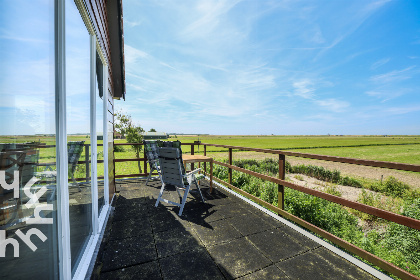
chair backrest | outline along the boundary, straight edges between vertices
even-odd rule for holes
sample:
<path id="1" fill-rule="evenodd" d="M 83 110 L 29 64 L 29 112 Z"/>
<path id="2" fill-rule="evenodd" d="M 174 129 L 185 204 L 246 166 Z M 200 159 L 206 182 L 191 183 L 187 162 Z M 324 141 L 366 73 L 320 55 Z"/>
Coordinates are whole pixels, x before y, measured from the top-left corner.
<path id="1" fill-rule="evenodd" d="M 9 151 L 5 150 L 2 152 L 0 152 L 0 170 L 5 172 L 5 179 L 6 183 L 10 184 L 17 178 L 14 178 L 14 171 L 19 171 L 19 181 L 21 185 L 22 171 L 24 165 L 26 153 L 23 151 Z M 4 188 L 0 188 L 0 194 L 13 192 L 13 190 L 5 190 Z"/>
<path id="2" fill-rule="evenodd" d="M 68 162 L 69 172 L 74 173 L 76 167 L 82 152 L 83 152 L 84 142 L 86 141 L 72 141 L 68 142 Z"/>
<path id="3" fill-rule="evenodd" d="M 144 150 L 148 161 L 151 166 L 157 159 L 158 161 L 158 145 L 156 140 L 143 140 Z"/>
<path id="4" fill-rule="evenodd" d="M 181 152 L 181 158 L 182 156 L 181 142 L 179 140 L 173 141 L 165 141 L 157 140 L 158 147 L 166 147 L 175 148 L 179 149 L 180 154 Z M 184 174 L 185 174 L 185 170 L 184 165 L 181 166 L 182 172 Z"/>
<path id="5" fill-rule="evenodd" d="M 179 140 L 175 141 L 164 141 L 158 140 L 157 143 L 159 147 L 166 147 L 179 148 L 181 151 L 182 152 L 181 146 L 181 142 Z"/>
<path id="6" fill-rule="evenodd" d="M 183 173 L 182 153 L 179 148 L 159 147 L 158 152 L 159 150 L 159 160 L 162 176 L 162 180 L 164 184 L 169 184 L 177 186 L 184 186 Z"/>
<path id="7" fill-rule="evenodd" d="M 39 160 L 39 142 L 28 142 L 26 143 L 8 143 L 0 144 L 0 150 L 3 152 L 10 152 L 17 151 L 23 152 L 26 154 L 24 159 L 24 163 L 21 171 L 20 172 L 21 177 L 20 184 L 25 185 L 35 174 Z M 17 166 L 13 169 L 17 170 Z M 13 156 L 16 158 L 16 155 Z"/>

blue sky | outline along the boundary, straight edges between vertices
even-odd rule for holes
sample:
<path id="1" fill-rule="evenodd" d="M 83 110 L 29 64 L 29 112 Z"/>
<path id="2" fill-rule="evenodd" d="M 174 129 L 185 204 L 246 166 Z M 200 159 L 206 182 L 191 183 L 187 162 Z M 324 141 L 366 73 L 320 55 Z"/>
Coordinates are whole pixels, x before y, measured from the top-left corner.
<path id="1" fill-rule="evenodd" d="M 153 127 L 159 131 L 185 133 L 238 134 L 420 134 L 420 1 L 343 1 L 271 1 L 267 0 L 223 1 L 152 1 L 123 0 L 126 76 L 126 101 L 117 101 L 115 106 L 131 114 L 134 120 L 147 130 Z"/>

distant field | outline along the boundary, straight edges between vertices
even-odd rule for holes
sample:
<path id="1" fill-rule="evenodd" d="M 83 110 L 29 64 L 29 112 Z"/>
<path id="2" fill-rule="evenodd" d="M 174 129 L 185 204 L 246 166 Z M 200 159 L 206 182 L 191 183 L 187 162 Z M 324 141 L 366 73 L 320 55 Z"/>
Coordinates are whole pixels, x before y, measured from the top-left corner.
<path id="1" fill-rule="evenodd" d="M 203 143 L 207 143 L 247 147 L 297 151 L 299 152 L 355 158 L 397 162 L 415 164 L 420 164 L 420 136 L 391 136 L 387 137 L 381 136 L 217 136 L 193 137 L 186 137 L 178 136 L 178 140 L 182 142 L 191 142 L 199 140 Z M 226 151 L 226 149 L 217 147 L 207 147 L 207 152 L 210 153 Z M 189 152 L 190 148 L 187 145 L 182 151 Z"/>
<path id="2" fill-rule="evenodd" d="M 376 160 L 397 162 L 413 164 L 420 164 L 420 136 L 307 136 L 233 136 L 210 135 L 206 136 L 178 136 L 169 140 L 179 140 L 184 143 L 191 143 L 198 140 L 204 143 L 260 148 L 286 150 L 317 154 Z M 0 143 L 8 143 L 12 142 L 19 143 L 34 141 L 39 141 L 48 145 L 55 145 L 55 137 L 39 136 L 20 136 L 16 137 L 0 136 Z M 132 162 L 116 163 L 116 174 L 129 174 L 138 173 L 137 163 Z M 49 162 L 54 161 L 55 155 L 55 148 L 49 148 L 41 150 L 39 162 Z M 115 153 L 115 158 L 133 158 L 136 156 L 130 146 L 124 146 L 125 151 L 121 152 Z M 207 147 L 208 154 L 217 157 L 222 156 L 228 149 L 216 147 Z M 86 135 L 68 136 L 70 141 L 84 140 L 86 143 L 90 143 L 90 138 L 86 138 Z M 183 146 L 183 152 L 190 153 L 190 146 Z M 196 145 L 194 153 L 203 152 L 203 147 L 200 145 L 199 151 Z M 126 143 L 126 140 L 115 140 L 115 143 Z M 79 160 L 84 161 L 84 152 Z M 85 172 L 81 169 L 79 173 L 83 174 Z M 99 152 L 101 152 L 102 148 L 98 148 Z M 104 172 L 99 171 L 100 174 Z"/>

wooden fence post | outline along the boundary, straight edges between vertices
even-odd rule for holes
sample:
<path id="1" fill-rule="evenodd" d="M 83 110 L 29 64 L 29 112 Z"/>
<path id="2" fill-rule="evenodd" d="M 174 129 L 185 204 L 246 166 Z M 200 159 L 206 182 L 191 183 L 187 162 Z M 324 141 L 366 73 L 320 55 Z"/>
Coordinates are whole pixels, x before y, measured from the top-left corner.
<path id="1" fill-rule="evenodd" d="M 279 171 L 278 178 L 282 180 L 286 179 L 285 178 L 285 155 L 279 154 L 279 162 L 278 160 L 279 167 Z M 284 186 L 283 186 L 279 184 L 278 187 L 278 208 L 284 210 Z"/>
<path id="2" fill-rule="evenodd" d="M 191 155 L 194 155 L 194 144 L 191 144 Z M 191 170 L 194 170 L 194 163 L 191 163 Z"/>
<path id="3" fill-rule="evenodd" d="M 146 177 L 148 173 L 147 170 L 147 159 L 146 152 L 143 146 L 143 151 L 144 157 L 143 155 L 144 159 L 144 172 L 146 175 Z"/>
<path id="4" fill-rule="evenodd" d="M 228 159 L 228 164 L 231 165 L 232 165 L 232 148 L 229 148 Z M 232 170 L 233 169 L 229 168 L 228 173 L 228 180 L 229 184 L 232 184 Z"/>
<path id="5" fill-rule="evenodd" d="M 208 146 L 204 145 L 204 156 L 206 156 L 206 147 Z M 207 172 L 206 166 L 206 162 L 204 162 L 204 171 Z"/>
<path id="6" fill-rule="evenodd" d="M 90 176 L 90 170 L 89 159 L 90 161 L 89 152 L 89 144 L 85 144 L 85 166 L 86 172 L 85 170 L 86 176 L 86 182 L 89 182 Z"/>

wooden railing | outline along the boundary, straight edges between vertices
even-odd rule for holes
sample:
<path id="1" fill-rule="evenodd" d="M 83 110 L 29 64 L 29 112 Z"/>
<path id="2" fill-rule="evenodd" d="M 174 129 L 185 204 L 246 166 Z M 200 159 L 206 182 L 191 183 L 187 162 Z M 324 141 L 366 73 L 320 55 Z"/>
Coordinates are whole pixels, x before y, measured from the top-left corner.
<path id="1" fill-rule="evenodd" d="M 341 157 L 327 156 L 286 151 L 233 146 L 203 143 L 199 143 L 204 146 L 204 155 L 206 155 L 208 146 L 219 147 L 228 149 L 228 163 L 214 161 L 214 163 L 228 168 L 228 182 L 223 181 L 213 175 L 213 179 L 265 207 L 317 234 L 337 245 L 387 271 L 403 279 L 420 279 L 414 275 L 372 254 L 304 220 L 289 213 L 284 210 L 284 187 L 288 187 L 295 190 L 321 198 L 356 210 L 366 213 L 409 227 L 420 230 L 420 220 L 415 219 L 397 214 L 374 207 L 360 203 L 351 201 L 343 198 L 319 191 L 303 187 L 293 183 L 285 181 L 285 166 L 286 156 L 292 156 L 344 163 L 409 171 L 420 172 L 420 165 L 356 159 Z M 233 159 L 233 150 L 242 150 L 274 154 L 278 154 L 279 171 L 278 178 L 262 174 L 232 165 Z M 275 206 L 232 185 L 232 169 L 249 175 L 278 184 L 278 207 Z"/>
<path id="2" fill-rule="evenodd" d="M 83 144 L 84 148 L 84 152 L 85 160 L 80 161 L 80 159 L 77 163 L 78 165 L 81 164 L 85 165 L 85 177 L 78 177 L 74 179 L 77 181 L 81 181 L 88 182 L 91 180 L 90 173 L 90 167 L 91 161 L 89 156 L 90 144 Z M 40 162 L 35 164 L 37 165 L 36 166 L 42 167 L 46 167 L 57 164 L 54 162 Z M 57 146 L 53 145 L 34 145 L 34 149 L 36 149 L 55 148 Z M 102 163 L 105 161 L 103 160 L 98 160 L 97 163 Z M 105 177 L 103 176 L 98 176 L 98 179 L 102 179 Z M 97 146 L 103 146 L 103 144 L 97 144 Z M 71 181 L 71 179 L 68 180 Z"/>
<path id="3" fill-rule="evenodd" d="M 205 143 L 201 143 L 197 141 L 193 143 L 182 143 L 182 145 L 187 145 L 191 146 L 191 154 L 194 154 L 194 147 L 201 145 L 204 147 L 204 155 L 207 155 L 207 147 L 217 147 L 227 149 L 228 155 L 228 163 L 217 161 L 213 163 L 228 168 L 228 183 L 214 176 L 213 179 L 233 190 L 257 203 L 315 233 L 337 245 L 381 268 L 403 279 L 420 279 L 414 275 L 348 242 L 304 220 L 285 211 L 284 208 L 284 188 L 286 187 L 311 195 L 381 218 L 390 221 L 418 230 L 420 230 L 420 221 L 412 218 L 394 213 L 374 207 L 319 191 L 303 187 L 285 180 L 286 169 L 285 168 L 286 156 L 298 157 L 328 161 L 401 170 L 407 171 L 420 172 L 420 165 L 358 159 L 302 153 L 286 151 L 233 146 Z M 236 187 L 232 183 L 232 170 L 234 170 L 251 175 L 258 178 L 272 182 L 278 185 L 278 207 L 275 206 Z M 277 178 L 252 171 L 233 165 L 233 151 L 250 151 L 278 155 L 279 170 Z M 143 161 L 144 173 L 132 174 L 116 174 L 115 178 L 139 177 L 148 175 L 148 168 L 146 156 L 144 153 L 142 158 L 126 159 L 114 159 L 115 162 Z M 114 143 L 114 145 L 143 145 L 141 144 L 132 144 L 128 143 L 120 144 Z M 207 171 L 206 164 L 204 164 L 204 171 Z"/>

